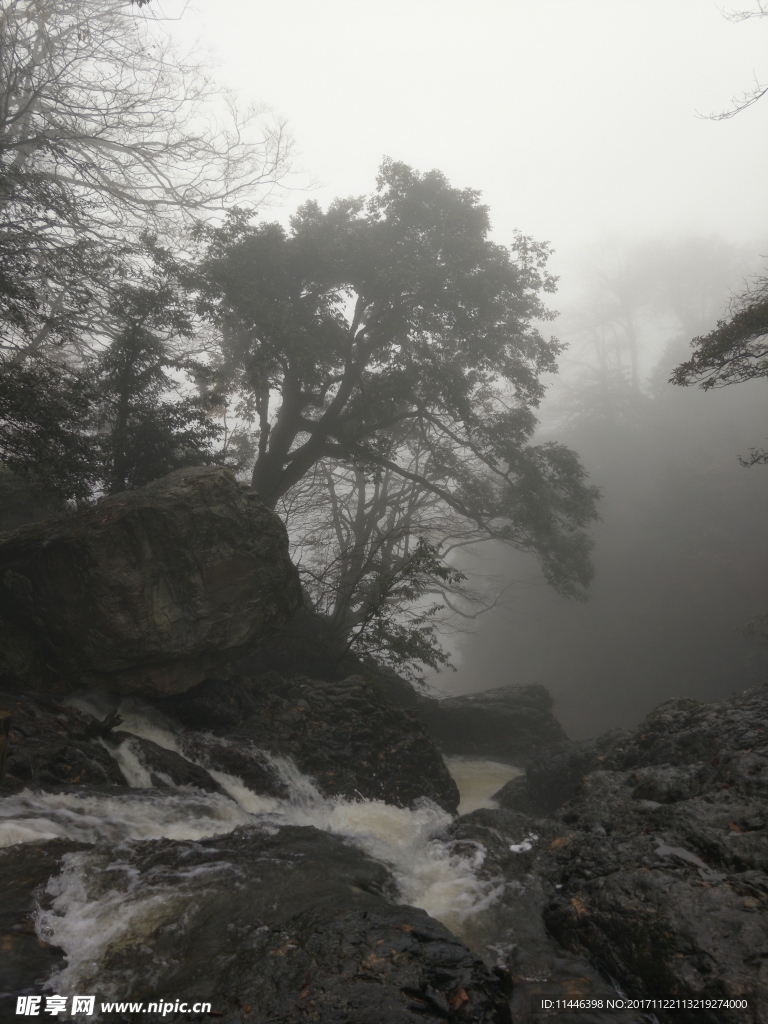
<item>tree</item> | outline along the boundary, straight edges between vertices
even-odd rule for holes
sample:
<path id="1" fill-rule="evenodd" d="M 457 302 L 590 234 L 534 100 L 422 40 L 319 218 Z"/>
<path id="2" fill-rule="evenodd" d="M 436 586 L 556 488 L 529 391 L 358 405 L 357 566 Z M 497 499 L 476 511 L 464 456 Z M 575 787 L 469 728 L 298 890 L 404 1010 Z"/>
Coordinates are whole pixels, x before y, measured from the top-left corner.
<path id="1" fill-rule="evenodd" d="M 500 596 L 487 600 L 487 579 L 482 594 L 470 589 L 466 575 L 448 560 L 459 549 L 487 539 L 487 535 L 462 518 L 433 493 L 387 469 L 372 473 L 360 465 L 348 467 L 327 461 L 319 462 L 276 506 L 286 523 L 292 543 L 292 558 L 299 570 L 305 594 L 314 609 L 324 619 L 327 653 L 335 658 L 349 650 L 374 657 L 399 671 L 413 674 L 417 661 L 434 669 L 449 662 L 439 643 L 439 634 L 458 631 L 458 619 L 473 618 L 496 603 Z M 408 446 L 413 439 L 401 434 L 398 440 L 397 462 L 417 475 L 430 476 L 430 454 Z"/>
<path id="2" fill-rule="evenodd" d="M 691 344 L 694 351 L 690 359 L 676 367 L 669 381 L 680 386 L 689 386 L 695 383 L 705 391 L 768 375 L 768 279 L 762 279 L 755 287 L 737 300 L 735 310 L 728 320 L 719 320 L 715 329 L 706 335 L 694 338 Z"/>
<path id="3" fill-rule="evenodd" d="M 303 205 L 292 220 L 290 233 L 275 223 L 253 227 L 237 216 L 209 234 L 202 274 L 201 308 L 220 326 L 225 364 L 233 384 L 243 397 L 242 412 L 258 421 L 259 445 L 251 483 L 271 508 L 322 460 L 410 479 L 485 532 L 540 556 L 548 580 L 563 593 L 578 594 L 590 581 L 589 542 L 582 528 L 595 517 L 595 497 L 575 454 L 558 444 L 529 445 L 536 423 L 534 411 L 544 392 L 543 373 L 555 371 L 559 342 L 545 339 L 532 322 L 549 318 L 539 293 L 554 291 L 554 280 L 546 273 L 547 248 L 519 235 L 511 250 L 489 240 L 489 216 L 476 191 L 453 189 L 439 171 L 421 175 L 405 165 L 385 160 L 374 193 L 369 199 L 336 200 L 325 213 L 314 201 Z M 432 476 L 414 472 L 397 461 L 392 429 L 405 424 L 431 458 Z"/>
<path id="4" fill-rule="evenodd" d="M 713 120 L 723 120 L 731 118 L 753 105 L 768 93 L 768 85 L 763 84 L 755 75 L 754 83 L 750 90 L 745 91 L 741 97 L 734 97 L 730 108 L 717 114 L 708 115 Z M 725 18 L 733 23 L 737 23 L 755 18 L 763 18 L 768 17 L 768 5 L 765 0 L 757 0 L 757 5 L 755 9 L 734 11 L 724 13 Z"/>
<path id="5" fill-rule="evenodd" d="M 691 358 L 674 369 L 669 381 L 679 386 L 689 386 L 695 383 L 705 391 L 761 377 L 768 377 L 768 279 L 762 278 L 750 290 L 739 297 L 734 304 L 734 310 L 729 320 L 719 320 L 716 328 L 705 336 L 694 338 L 691 344 L 694 350 Z M 768 462 L 768 449 L 752 448 L 747 459 L 740 460 L 746 466 Z"/>
<path id="6" fill-rule="evenodd" d="M 214 88 L 202 68 L 179 59 L 160 30 L 161 17 L 118 0 L 8 0 L 0 16 L 0 342 L 6 358 L 20 360 L 54 341 L 79 341 L 89 330 L 97 332 L 108 301 L 105 285 L 116 270 L 114 264 L 135 254 L 131 245 L 143 230 L 170 231 L 180 218 L 200 218 L 231 205 L 258 202 L 285 171 L 286 139 L 281 124 L 266 124 L 255 137 L 256 111 L 240 116 L 231 98 Z"/>
<path id="7" fill-rule="evenodd" d="M 191 329 L 186 310 L 171 286 L 166 284 L 158 287 L 123 286 L 113 298 L 111 316 L 121 325 L 115 337 L 98 358 L 95 373 L 97 402 L 96 425 L 100 431 L 102 474 L 108 494 L 140 486 L 177 468 L 211 462 L 213 455 L 212 442 L 218 431 L 194 397 L 179 395 L 183 374 L 193 372 L 196 366 L 183 356 L 174 356 L 170 349 L 171 339 L 190 333 Z"/>
<path id="8" fill-rule="evenodd" d="M 5 468 L 33 482 L 33 490 L 40 491 L 46 505 L 51 500 L 84 502 L 98 478 L 97 450 L 88 430 L 89 413 L 95 396 L 90 378 L 63 365 L 33 357 L 22 365 L 5 366 L 0 374 L 0 459 Z"/>

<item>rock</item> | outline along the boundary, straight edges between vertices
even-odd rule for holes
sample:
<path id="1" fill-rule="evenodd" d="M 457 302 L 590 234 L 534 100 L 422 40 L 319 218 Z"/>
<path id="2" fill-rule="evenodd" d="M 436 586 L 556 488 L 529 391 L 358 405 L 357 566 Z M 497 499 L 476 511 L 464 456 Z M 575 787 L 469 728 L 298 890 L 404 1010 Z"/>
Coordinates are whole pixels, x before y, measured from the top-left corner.
<path id="1" fill-rule="evenodd" d="M 190 786 L 205 792 L 215 792 L 226 795 L 224 790 L 203 767 L 188 760 L 176 751 L 169 750 L 145 738 L 124 732 L 116 731 L 111 734 L 110 744 L 120 748 L 126 744 L 148 776 L 147 784 L 159 789 L 172 789 L 182 786 Z"/>
<path id="2" fill-rule="evenodd" d="M 434 1020 L 458 1024 L 510 1024 L 508 1004 L 501 981 L 449 931 L 421 910 L 389 903 L 383 896 L 393 885 L 385 867 L 333 836 L 310 827 L 287 826 L 270 832 L 245 827 L 227 835 L 195 842 L 156 841 L 123 843 L 117 866 L 109 849 L 100 847 L 70 857 L 64 898 L 50 910 L 45 928 L 52 941 L 68 932 L 57 915 L 60 908 L 76 914 L 78 905 L 86 902 L 97 933 L 105 935 L 102 949 L 92 948 L 69 981 L 70 988 L 129 1001 L 211 1001 L 216 1019 L 228 1024 L 250 1021 L 274 1024 L 406 1024 Z M 112 914 L 119 901 L 123 910 L 119 932 L 113 927 Z M 165 1019 L 161 1014 L 143 1013 L 148 1024 Z M 102 917 L 111 927 L 98 930 Z"/>
<path id="3" fill-rule="evenodd" d="M 695 1019 L 703 1023 L 756 1021 L 756 1001 L 768 999 L 768 689 L 760 688 L 712 705 L 680 700 L 669 701 L 653 711 L 636 731 L 610 734 L 590 744 L 575 745 L 548 761 L 542 759 L 528 767 L 529 781 L 510 796 L 512 787 L 505 787 L 508 799 L 549 808 L 559 793 L 563 800 L 547 827 L 566 829 L 540 848 L 533 871 L 552 895 L 542 911 L 547 928 L 567 950 L 589 957 L 633 996 L 750 999 L 750 1010 L 726 1007 L 696 1012 Z M 682 1019 L 680 1015 L 656 1012 L 661 1021 Z"/>
<path id="4" fill-rule="evenodd" d="M 11 725 L 7 742 L 6 774 L 0 785 L 0 792 L 7 792 L 30 786 L 47 788 L 65 785 L 97 786 L 110 785 L 125 786 L 125 780 L 115 760 L 99 741 L 93 719 L 73 707 L 62 705 L 31 695 L 0 692 L 0 707 L 11 714 Z"/>
<path id="5" fill-rule="evenodd" d="M 51 692 L 98 686 L 117 691 L 165 694 L 183 691 L 206 677 L 214 669 L 256 647 L 301 604 L 298 576 L 289 559 L 286 530 L 253 492 L 243 489 L 228 469 L 200 467 L 177 471 L 142 488 L 114 495 L 75 515 L 27 526 L 4 538 L 0 548 L 0 633 L 5 641 L 0 659 L 0 678 L 9 684 Z"/>
<path id="6" fill-rule="evenodd" d="M 503 810 L 481 809 L 456 819 L 442 836 L 455 854 L 472 857 L 478 865 L 478 873 L 492 884 L 496 879 L 499 899 L 486 913 L 476 919 L 468 939 L 471 948 L 485 955 L 492 953 L 498 970 L 508 977 L 512 992 L 511 1010 L 515 1024 L 538 1024 L 543 1020 L 564 1024 L 578 1020 L 579 1024 L 604 1024 L 605 1015 L 601 1013 L 547 1013 L 546 1017 L 532 1011 L 535 998 L 598 1000 L 616 997 L 617 990 L 582 953 L 563 948 L 544 927 L 543 911 L 557 894 L 555 887 L 537 868 L 543 850 L 562 841 L 568 830 L 562 823 Z M 646 1024 L 647 1016 L 627 1011 L 610 1014 L 616 1024 Z"/>
<path id="7" fill-rule="evenodd" d="M 181 739 L 185 754 L 196 762 L 212 770 L 223 772 L 242 781 L 248 789 L 257 794 L 282 799 L 289 798 L 289 788 L 269 758 L 250 741 L 242 738 L 230 740 L 199 733 L 185 733 Z"/>
<path id="8" fill-rule="evenodd" d="M 530 762 L 524 775 L 512 779 L 493 796 L 501 807 L 537 816 L 548 815 L 576 795 L 586 774 L 600 764 L 600 748 L 597 742 L 574 743 L 569 741 L 555 746 Z"/>
<path id="9" fill-rule="evenodd" d="M 347 652 L 339 652 L 337 642 L 324 619 L 309 609 L 303 607 L 257 651 L 243 659 L 237 667 L 241 675 L 258 676 L 274 670 L 285 676 L 302 676 L 336 682 L 352 675 L 362 675 L 384 699 L 400 706 L 423 722 L 434 743 L 447 755 L 462 755 L 524 765 L 539 752 L 566 741 L 567 737 L 552 712 L 553 700 L 546 688 L 540 685 L 508 686 L 464 696 L 438 699 L 425 693 L 392 670 L 370 659 L 358 660 Z"/>
<path id="10" fill-rule="evenodd" d="M 207 681 L 188 693 L 156 702 L 163 712 L 190 728 L 205 728 L 275 754 L 290 757 L 302 772 L 313 777 L 323 795 L 375 799 L 406 808 L 425 796 L 452 813 L 458 808 L 459 792 L 423 725 L 405 710 L 393 704 L 360 675 L 333 683 L 297 677 L 289 679 L 269 672 L 257 680 L 243 679 L 229 682 Z M 209 766 L 218 768 L 221 761 L 209 750 Z"/>
<path id="11" fill-rule="evenodd" d="M 5 768 L 7 756 L 8 740 L 11 724 L 11 716 L 9 712 L 0 709 L 0 783 L 1 785 L 5 774 Z"/>
<path id="12" fill-rule="evenodd" d="M 478 693 L 437 700 L 425 697 L 421 699 L 418 714 L 442 752 L 448 755 L 464 755 L 523 765 L 539 752 L 567 740 L 566 734 L 552 713 L 553 699 L 545 687 L 538 685 L 502 687 Z"/>

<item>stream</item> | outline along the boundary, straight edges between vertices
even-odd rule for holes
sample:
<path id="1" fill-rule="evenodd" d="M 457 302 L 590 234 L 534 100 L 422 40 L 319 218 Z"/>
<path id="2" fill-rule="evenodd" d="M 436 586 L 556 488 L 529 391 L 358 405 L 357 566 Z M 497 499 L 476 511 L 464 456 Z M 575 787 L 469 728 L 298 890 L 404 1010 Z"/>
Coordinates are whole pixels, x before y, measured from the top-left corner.
<path id="1" fill-rule="evenodd" d="M 130 736 L 117 746 L 107 745 L 130 787 L 122 793 L 88 790 L 82 793 L 23 791 L 0 800 L 0 847 L 59 838 L 96 845 L 93 849 L 67 853 L 60 873 L 48 881 L 46 907 L 37 911 L 35 925 L 39 937 L 65 951 L 67 964 L 50 982 L 58 991 L 73 992 L 97 974 L 99 966 L 110 953 L 140 939 L 176 912 L 181 892 L 199 883 L 197 876 L 171 875 L 152 881 L 132 879 L 121 855 L 122 844 L 161 839 L 194 841 L 230 833 L 240 826 L 255 826 L 269 833 L 284 825 L 311 826 L 342 838 L 388 868 L 396 886 L 395 901 L 421 908 L 462 938 L 476 918 L 497 902 L 504 888 L 504 879 L 479 875 L 485 852 L 481 846 L 470 852 L 438 837 L 452 820 L 447 812 L 425 799 L 409 810 L 378 801 L 325 798 L 289 759 L 265 755 L 285 785 L 288 796 L 279 799 L 254 793 L 239 777 L 210 769 L 224 793 L 206 793 L 186 787 L 155 788 Z M 460 813 L 495 805 L 490 796 L 520 771 L 510 765 L 464 758 L 445 759 L 461 793 Z M 159 713 L 127 700 L 120 709 L 123 731 L 189 756 L 183 749 L 183 733 L 171 727 Z M 96 874 L 106 882 L 111 875 L 119 884 L 92 884 Z M 100 709 L 79 702 L 80 709 L 98 713 Z"/>

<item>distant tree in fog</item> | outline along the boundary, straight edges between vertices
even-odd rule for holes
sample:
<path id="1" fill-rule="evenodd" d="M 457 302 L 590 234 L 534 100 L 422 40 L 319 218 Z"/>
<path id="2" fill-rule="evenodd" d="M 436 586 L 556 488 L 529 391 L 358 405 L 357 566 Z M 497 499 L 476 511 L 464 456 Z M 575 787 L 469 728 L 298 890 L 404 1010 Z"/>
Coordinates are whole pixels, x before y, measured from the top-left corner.
<path id="1" fill-rule="evenodd" d="M 173 287 L 166 285 L 125 285 L 113 295 L 110 312 L 115 334 L 96 359 L 92 374 L 94 410 L 91 417 L 99 454 L 99 476 L 107 493 L 114 493 L 140 486 L 177 468 L 211 462 L 214 454 L 214 440 L 219 432 L 196 397 L 180 394 L 183 378 L 195 372 L 195 364 L 184 355 L 183 347 L 175 354 L 171 343 L 192 333 L 188 312 Z"/>
<path id="2" fill-rule="evenodd" d="M 17 477 L 9 492 L 18 506 L 25 482 L 34 490 L 27 507 L 62 509 L 62 501 L 84 502 L 103 490 L 136 485 L 179 464 L 199 461 L 210 454 L 211 423 L 199 404 L 177 391 L 183 374 L 180 347 L 169 347 L 168 321 L 179 313 L 178 304 L 148 318 L 150 296 L 164 293 L 164 260 L 172 261 L 162 245 L 178 247 L 184 229 L 235 204 L 256 206 L 286 170 L 287 142 L 282 126 L 248 111 L 241 116 L 227 94 L 215 88 L 203 67 L 178 57 L 162 30 L 162 16 L 118 0 L 9 0 L 0 8 L 0 462 Z M 189 333 L 176 332 L 175 339 L 192 345 Z M 126 298 L 137 299 L 129 314 Z"/>
<path id="3" fill-rule="evenodd" d="M 512 250 L 490 242 L 488 213 L 475 191 L 454 189 L 438 171 L 420 175 L 403 164 L 386 161 L 381 169 L 376 193 L 367 199 L 336 200 L 325 213 L 313 202 L 304 205 L 293 219 L 290 233 L 275 223 L 252 227 L 238 218 L 209 234 L 203 305 L 221 331 L 224 366 L 259 428 L 258 454 L 251 483 L 272 507 L 323 460 L 410 480 L 491 536 L 539 555 L 548 581 L 563 593 L 578 594 L 590 580 L 589 541 L 583 529 L 595 516 L 595 496 L 574 453 L 558 443 L 529 444 L 536 422 L 534 411 L 544 392 L 542 373 L 554 371 L 560 344 L 544 338 L 532 322 L 549 317 L 539 295 L 555 287 L 545 268 L 547 248 L 519 236 Z M 393 429 L 406 426 L 431 458 L 431 475 L 415 472 L 398 460 Z"/>
<path id="4" fill-rule="evenodd" d="M 678 353 L 694 333 L 709 329 L 722 311 L 727 293 L 725 282 L 741 273 L 742 259 L 736 248 L 716 238 L 696 238 L 670 242 L 651 240 L 627 246 L 615 242 L 597 247 L 582 258 L 583 298 L 562 317 L 562 329 L 570 343 L 566 359 L 568 371 L 556 384 L 566 425 L 591 422 L 600 431 L 637 426 L 646 413 L 649 393 L 659 385 L 652 367 L 662 354 L 662 342 Z"/>
<path id="5" fill-rule="evenodd" d="M 143 229 L 168 230 L 181 219 L 199 217 L 232 204 L 257 201 L 285 170 L 285 137 L 280 125 L 270 124 L 253 135 L 254 113 L 241 117 L 226 96 L 216 91 L 202 68 L 179 59 L 156 26 L 162 20 L 119 0 L 9 0 L 0 10 L 0 351 L 6 360 L 20 361 L 56 342 L 77 346 L 84 333 L 98 328 L 99 308 L 109 304 L 103 294 Z"/>

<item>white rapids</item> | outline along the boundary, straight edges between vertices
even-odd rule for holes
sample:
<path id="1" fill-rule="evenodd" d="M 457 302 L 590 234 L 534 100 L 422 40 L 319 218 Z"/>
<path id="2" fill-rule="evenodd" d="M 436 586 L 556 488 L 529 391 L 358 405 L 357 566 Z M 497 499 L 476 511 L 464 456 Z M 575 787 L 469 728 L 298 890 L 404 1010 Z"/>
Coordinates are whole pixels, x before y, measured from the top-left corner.
<path id="1" fill-rule="evenodd" d="M 238 778 L 219 771 L 209 771 L 227 794 L 205 793 L 185 787 L 163 790 L 152 789 L 149 775 L 127 739 L 113 753 L 130 787 L 123 793 L 44 793 L 25 790 L 0 801 L 0 846 L 58 838 L 114 847 L 127 840 L 197 840 L 226 833 L 244 824 L 270 829 L 283 825 L 309 825 L 343 837 L 391 869 L 402 902 L 421 908 L 459 934 L 499 899 L 505 883 L 477 873 L 485 854 L 479 843 L 470 855 L 439 835 L 452 820 L 449 814 L 425 798 L 414 809 L 403 809 L 374 800 L 353 801 L 322 796 L 312 781 L 288 759 L 269 757 L 289 790 L 287 799 L 257 795 Z M 103 952 L 120 940 L 120 932 L 137 928 L 132 913 L 118 913 L 110 898 L 89 902 L 86 893 L 87 854 L 67 854 L 63 872 L 49 883 L 50 910 L 38 914 L 38 932 L 66 951 L 71 974 L 79 974 L 74 965 L 98 959 L 96 947 Z M 495 806 L 489 796 L 519 771 L 507 765 L 453 758 L 448 762 L 462 793 L 462 812 L 482 806 Z M 147 716 L 128 702 L 121 707 L 122 729 L 179 752 L 179 739 L 157 713 Z M 171 893 L 154 893 L 148 903 L 140 899 L 134 910 L 144 907 L 147 928 L 164 901 L 174 899 Z"/>

